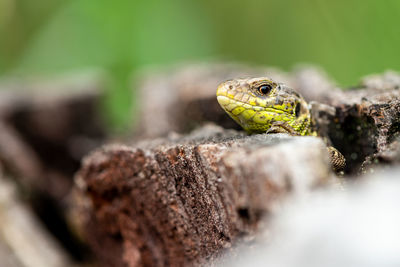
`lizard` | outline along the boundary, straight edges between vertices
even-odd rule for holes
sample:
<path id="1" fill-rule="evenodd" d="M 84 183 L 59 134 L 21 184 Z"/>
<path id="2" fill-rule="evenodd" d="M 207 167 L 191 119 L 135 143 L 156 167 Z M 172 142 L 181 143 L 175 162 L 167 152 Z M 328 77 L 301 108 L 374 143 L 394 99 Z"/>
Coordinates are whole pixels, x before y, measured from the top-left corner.
<path id="1" fill-rule="evenodd" d="M 263 133 L 285 133 L 296 136 L 318 136 L 317 131 L 317 126 L 312 116 L 311 107 L 298 92 L 282 83 L 278 83 L 267 77 L 261 77 L 257 78 L 248 78 L 228 80 L 219 85 L 216 92 L 218 102 L 228 115 L 240 125 L 244 130 L 250 134 Z M 343 170 L 345 166 L 345 158 L 337 149 L 327 144 L 332 169 L 337 173 Z"/>

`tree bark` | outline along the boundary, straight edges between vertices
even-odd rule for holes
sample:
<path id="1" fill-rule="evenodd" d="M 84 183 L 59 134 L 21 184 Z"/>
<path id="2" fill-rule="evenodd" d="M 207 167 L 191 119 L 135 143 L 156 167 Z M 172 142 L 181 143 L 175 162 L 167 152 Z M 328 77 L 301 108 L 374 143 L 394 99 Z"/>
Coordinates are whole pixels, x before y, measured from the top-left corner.
<path id="1" fill-rule="evenodd" d="M 151 138 L 146 141 L 103 147 L 86 157 L 76 178 L 80 200 L 77 205 L 88 241 L 98 257 L 105 266 L 179 266 L 202 265 L 213 262 L 225 250 L 235 250 L 236 241 L 251 242 L 261 224 L 268 224 L 268 219 L 286 198 L 299 194 L 306 194 L 316 187 L 322 185 L 340 185 L 336 176 L 331 173 L 324 143 L 317 137 L 291 137 L 284 135 L 260 135 L 246 136 L 243 132 L 223 129 L 215 126 L 206 126 L 185 136 L 174 132 L 186 133 L 200 124 L 211 121 L 226 128 L 235 128 L 231 119 L 218 106 L 215 96 L 215 89 L 220 81 L 241 76 L 269 76 L 281 82 L 285 82 L 302 93 L 308 101 L 317 101 L 321 103 L 313 105 L 313 114 L 321 127 L 322 134 L 329 136 L 334 146 L 343 153 L 347 161 L 346 173 L 356 173 L 369 167 L 368 162 L 385 158 L 381 162 L 394 164 L 399 161 L 398 146 L 396 139 L 398 135 L 400 107 L 399 82 L 398 75 L 389 73 L 364 79 L 358 90 L 341 91 L 320 72 L 312 68 L 299 69 L 290 75 L 281 72 L 262 69 L 244 70 L 236 66 L 188 67 L 176 72 L 152 76 L 142 81 L 139 92 L 143 100 L 137 136 Z M 166 135 L 170 137 L 155 138 Z"/>
<path id="2" fill-rule="evenodd" d="M 201 265 L 219 255 L 223 248 L 230 248 L 237 240 L 254 235 L 263 217 L 272 214 L 279 203 L 289 194 L 305 194 L 315 187 L 335 181 L 335 177 L 331 174 L 324 144 L 320 139 L 312 137 L 290 137 L 283 134 L 246 136 L 235 131 L 224 130 L 215 126 L 208 126 L 187 136 L 143 142 L 130 146 L 108 146 L 94 152 L 85 159 L 77 178 L 81 191 L 89 200 L 90 205 L 86 206 L 82 211 L 90 244 L 105 266 L 173 266 Z"/>

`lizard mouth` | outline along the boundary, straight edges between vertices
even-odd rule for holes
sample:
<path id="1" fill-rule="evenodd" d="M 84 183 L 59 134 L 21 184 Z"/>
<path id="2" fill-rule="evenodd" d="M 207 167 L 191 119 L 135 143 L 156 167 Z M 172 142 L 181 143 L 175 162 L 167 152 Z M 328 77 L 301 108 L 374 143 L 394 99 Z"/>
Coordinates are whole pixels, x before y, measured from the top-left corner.
<path id="1" fill-rule="evenodd" d="M 274 113 L 287 114 L 291 114 L 290 110 L 286 110 L 282 105 L 282 108 L 274 106 L 268 107 L 263 107 L 258 105 L 254 105 L 229 97 L 225 95 L 219 95 L 217 92 L 217 100 L 223 109 L 232 114 L 237 115 L 246 110 L 251 110 L 256 112 L 260 111 L 264 111 Z"/>

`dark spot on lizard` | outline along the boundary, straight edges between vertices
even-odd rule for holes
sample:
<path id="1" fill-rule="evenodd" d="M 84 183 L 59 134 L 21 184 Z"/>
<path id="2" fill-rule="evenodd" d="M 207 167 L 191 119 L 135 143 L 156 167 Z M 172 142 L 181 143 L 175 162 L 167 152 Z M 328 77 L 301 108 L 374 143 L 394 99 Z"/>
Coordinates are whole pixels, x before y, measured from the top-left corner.
<path id="1" fill-rule="evenodd" d="M 300 103 L 298 104 L 297 105 L 295 109 L 295 116 L 298 117 L 300 116 L 300 112 L 301 104 Z"/>

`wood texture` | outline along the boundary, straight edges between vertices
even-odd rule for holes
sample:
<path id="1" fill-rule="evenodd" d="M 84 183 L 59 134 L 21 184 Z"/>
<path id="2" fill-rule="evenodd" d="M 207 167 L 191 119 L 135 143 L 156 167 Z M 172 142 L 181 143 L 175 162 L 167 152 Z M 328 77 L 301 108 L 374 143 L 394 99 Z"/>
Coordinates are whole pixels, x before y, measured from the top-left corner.
<path id="1" fill-rule="evenodd" d="M 201 265 L 217 256 L 222 249 L 231 247 L 234 242 L 244 237 L 254 235 L 262 217 L 270 215 L 288 194 L 305 194 L 315 187 L 335 180 L 330 171 L 325 148 L 321 140 L 311 137 L 289 137 L 285 135 L 259 135 L 247 137 L 240 133 L 209 126 L 189 135 L 173 139 L 164 139 L 136 144 L 132 146 L 109 146 L 96 151 L 87 157 L 78 175 L 81 192 L 89 198 L 91 204 L 82 211 L 87 219 L 86 224 L 90 242 L 105 265 L 136 266 L 176 266 Z"/>

